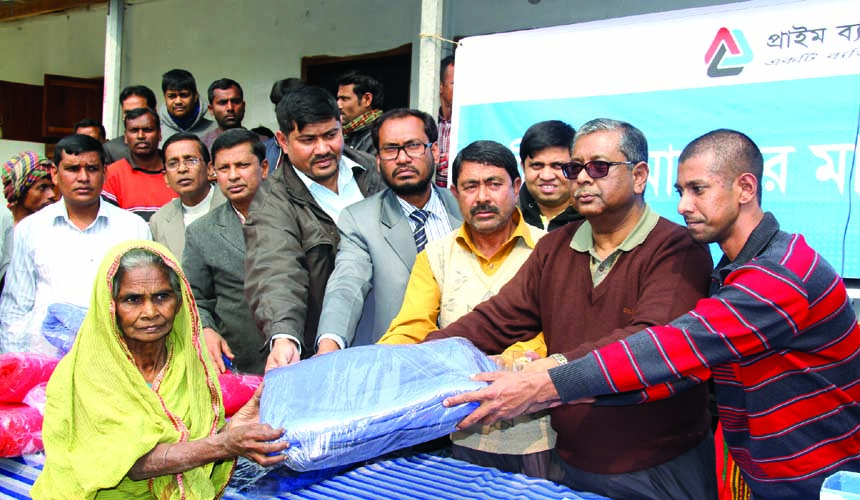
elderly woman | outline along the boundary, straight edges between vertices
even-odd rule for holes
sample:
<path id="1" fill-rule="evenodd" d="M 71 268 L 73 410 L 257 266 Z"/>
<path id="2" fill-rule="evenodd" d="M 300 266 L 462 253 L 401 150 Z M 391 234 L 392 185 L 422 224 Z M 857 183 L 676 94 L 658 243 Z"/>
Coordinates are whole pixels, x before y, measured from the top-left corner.
<path id="1" fill-rule="evenodd" d="M 282 462 L 285 443 L 269 443 L 284 433 L 259 422 L 259 392 L 225 425 L 221 394 L 213 366 L 200 342 L 200 324 L 187 281 L 168 249 L 156 243 L 139 241 L 120 244 L 112 249 L 102 263 L 94 287 L 90 308 L 70 353 L 60 362 L 48 385 L 43 435 L 46 451 L 46 466 L 31 491 L 32 498 L 106 499 L 111 498 L 204 499 L 220 498 L 232 473 L 236 456 L 244 456 L 266 466 Z"/>

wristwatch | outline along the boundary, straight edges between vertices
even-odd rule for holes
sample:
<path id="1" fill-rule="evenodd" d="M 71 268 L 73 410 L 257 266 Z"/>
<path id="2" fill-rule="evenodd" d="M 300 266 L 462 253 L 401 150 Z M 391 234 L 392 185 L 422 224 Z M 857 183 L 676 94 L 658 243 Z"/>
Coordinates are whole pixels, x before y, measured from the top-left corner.
<path id="1" fill-rule="evenodd" d="M 548 356 L 551 358 L 555 360 L 558 364 L 560 366 L 565 364 L 568 363 L 568 360 L 563 354 L 559 353 L 555 353 Z"/>

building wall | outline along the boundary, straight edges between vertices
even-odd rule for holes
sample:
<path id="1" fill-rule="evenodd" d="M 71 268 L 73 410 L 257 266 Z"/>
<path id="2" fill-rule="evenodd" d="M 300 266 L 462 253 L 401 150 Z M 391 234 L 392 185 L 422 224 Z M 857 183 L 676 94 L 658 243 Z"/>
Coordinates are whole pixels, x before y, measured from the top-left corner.
<path id="1" fill-rule="evenodd" d="M 161 103 L 160 74 L 175 67 L 188 69 L 195 75 L 201 95 L 215 78 L 230 77 L 244 85 L 247 104 L 245 125 L 251 127 L 262 124 L 274 129 L 277 125 L 268 95 L 274 80 L 300 75 L 301 57 L 320 55 L 344 56 L 391 49 L 410 42 L 417 51 L 421 0 L 255 0 L 247 2 L 220 0 L 128 0 L 125 15 L 122 85 L 145 84 L 155 91 Z M 103 74 L 106 5 L 0 24 L 0 79 L 40 85 L 46 72 L 88 78 Z M 449 37 L 534 28 L 723 3 L 728 0 L 657 0 L 646 2 L 586 0 L 446 0 L 444 35 Z M 413 67 L 412 97 L 417 99 L 416 63 Z"/>

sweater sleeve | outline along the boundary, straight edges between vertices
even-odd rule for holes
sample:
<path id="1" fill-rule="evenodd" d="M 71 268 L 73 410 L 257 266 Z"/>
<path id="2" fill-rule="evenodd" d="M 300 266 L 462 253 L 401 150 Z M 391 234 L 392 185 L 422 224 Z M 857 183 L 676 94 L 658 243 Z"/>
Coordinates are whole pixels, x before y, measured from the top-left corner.
<path id="1" fill-rule="evenodd" d="M 799 332 L 799 327 L 808 313 L 809 303 L 801 280 L 785 269 L 775 270 L 752 263 L 739 268 L 727 277 L 725 285 L 711 298 L 701 300 L 695 309 L 668 325 L 650 328 L 600 349 L 567 364 L 550 370 L 550 375 L 563 401 L 571 401 L 585 397 L 640 390 L 687 376 L 703 377 L 710 367 L 735 359 L 756 354 L 785 344 Z"/>
<path id="2" fill-rule="evenodd" d="M 546 238 L 542 239 L 514 277 L 500 289 L 499 293 L 475 307 L 475 309 L 444 329 L 434 332 L 427 336 L 426 340 L 451 337 L 464 337 L 471 341 L 479 349 L 488 354 L 499 354 L 514 343 L 530 340 L 543 330 L 540 316 L 539 297 L 542 268 L 545 261 L 544 253 L 540 250 Z"/>

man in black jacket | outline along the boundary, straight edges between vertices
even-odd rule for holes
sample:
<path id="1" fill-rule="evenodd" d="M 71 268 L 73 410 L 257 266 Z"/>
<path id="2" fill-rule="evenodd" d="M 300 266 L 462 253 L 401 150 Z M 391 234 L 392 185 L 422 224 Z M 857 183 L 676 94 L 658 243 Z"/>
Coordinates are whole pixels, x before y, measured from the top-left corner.
<path id="1" fill-rule="evenodd" d="M 522 137 L 519 151 L 523 169 L 526 189 L 521 189 L 519 204 L 525 220 L 528 224 L 548 231 L 552 231 L 572 221 L 583 219 L 571 205 L 570 183 L 562 173 L 561 166 L 571 161 L 571 152 L 575 130 L 569 125 L 556 119 L 537 123 L 531 126 Z"/>
<path id="2" fill-rule="evenodd" d="M 279 103 L 276 110 L 279 126 L 276 137 L 284 153 L 284 165 L 273 173 L 255 197 L 243 228 L 246 245 L 246 272 L 245 293 L 258 327 L 265 333 L 271 350 L 266 363 L 266 370 L 296 362 L 300 356 L 312 354 L 326 284 L 333 269 L 339 240 L 337 220 L 343 208 L 381 190 L 383 186 L 372 156 L 344 147 L 339 108 L 334 98 L 324 89 L 309 85 L 289 93 Z"/>

